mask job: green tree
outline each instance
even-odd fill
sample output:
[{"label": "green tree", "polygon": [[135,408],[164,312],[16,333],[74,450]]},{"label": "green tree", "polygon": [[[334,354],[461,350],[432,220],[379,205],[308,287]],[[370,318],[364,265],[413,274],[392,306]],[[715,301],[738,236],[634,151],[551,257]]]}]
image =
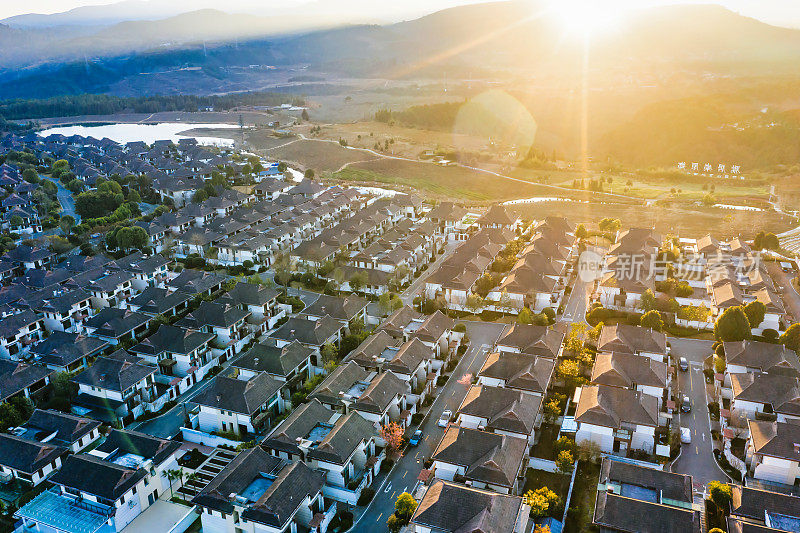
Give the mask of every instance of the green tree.
[{"label": "green tree", "polygon": [[714,334],[716,339],[722,342],[746,340],[752,338],[751,327],[743,308],[739,306],[727,308],[719,317],[714,324]]},{"label": "green tree", "polygon": [[743,310],[751,327],[758,327],[764,320],[766,312],[766,307],[764,303],[756,300],[745,305]]},{"label": "green tree", "polygon": [[118,230],[116,236],[117,244],[119,248],[126,252],[133,249],[141,249],[145,247],[149,244],[149,236],[144,228],[137,226],[132,226],[128,227],[123,227]]},{"label": "green tree", "polygon": [[23,225],[23,219],[18,215],[14,215],[10,218],[9,223],[12,228],[18,228]]},{"label": "green tree", "polygon": [[353,292],[358,292],[367,285],[369,281],[368,274],[363,271],[358,271],[351,276],[349,280],[349,286]]},{"label": "green tree", "polygon": [[780,337],[779,341],[788,348],[793,350],[796,352],[800,352],[800,323],[795,323],[790,326]]},{"label": "green tree", "polygon": [[533,320],[533,315],[528,307],[524,307],[519,313],[516,319],[518,323],[523,324],[531,324]]},{"label": "green tree", "polygon": [[306,122],[308,122],[310,119],[308,111],[304,108],[302,111],[301,115],[301,119]]},{"label": "green tree", "polygon": [[474,314],[480,313],[484,306],[484,299],[480,295],[476,294],[470,294],[467,298],[465,306],[468,310]]},{"label": "green tree", "polygon": [[304,178],[306,179],[313,180],[315,177],[315,171],[312,169],[306,169],[304,173]]},{"label": "green tree", "polygon": [[31,168],[27,168],[22,171],[22,178],[29,183],[37,184],[40,180],[39,176],[35,169]]},{"label": "green tree", "polygon": [[321,347],[320,352],[323,362],[326,363],[330,361],[338,361],[338,351],[335,345],[329,342],[325,344]]},{"label": "green tree", "polygon": [[580,364],[577,360],[571,359],[561,359],[558,365],[558,376],[567,383],[568,388],[572,388],[579,384],[582,379]]},{"label": "green tree", "polygon": [[587,230],[584,224],[579,224],[576,229],[575,236],[580,239],[585,239],[589,235]]},{"label": "green tree", "polygon": [[640,319],[640,325],[643,327],[650,328],[656,331],[662,331],[664,328],[664,322],[660,312],[655,310],[651,310],[644,314]]},{"label": "green tree", "polygon": [[75,219],[70,215],[65,215],[60,218],[59,222],[59,226],[64,234],[69,234],[75,225]]},{"label": "green tree", "polygon": [[606,232],[614,232],[618,231],[621,227],[621,222],[619,219],[615,219],[608,217],[604,217],[599,223],[599,230]]},{"label": "green tree", "polygon": [[656,309],[657,304],[657,300],[652,290],[648,289],[643,294],[639,303],[639,307],[646,312]]}]

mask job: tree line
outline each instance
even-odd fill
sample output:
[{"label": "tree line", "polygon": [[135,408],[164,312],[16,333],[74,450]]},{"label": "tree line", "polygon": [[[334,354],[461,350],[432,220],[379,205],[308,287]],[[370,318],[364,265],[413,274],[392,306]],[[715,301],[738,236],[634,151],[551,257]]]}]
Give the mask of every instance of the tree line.
[{"label": "tree line", "polygon": [[305,101],[291,95],[266,92],[249,92],[215,96],[181,95],[165,95],[134,97],[121,97],[104,94],[86,94],[58,96],[44,99],[16,99],[0,101],[0,126],[7,120],[33,119],[60,116],[105,115],[125,112],[144,113],[166,112],[171,111],[194,112],[210,108],[217,110],[227,110],[240,106],[272,106],[290,103],[296,105],[304,105]]}]

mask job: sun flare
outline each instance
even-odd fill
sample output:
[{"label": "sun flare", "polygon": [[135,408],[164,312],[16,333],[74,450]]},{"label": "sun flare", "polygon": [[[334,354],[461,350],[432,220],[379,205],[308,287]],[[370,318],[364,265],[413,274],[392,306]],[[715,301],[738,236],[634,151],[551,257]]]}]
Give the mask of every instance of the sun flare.
[{"label": "sun flare", "polygon": [[582,37],[587,37],[612,31],[618,26],[623,13],[629,6],[623,1],[575,0],[551,0],[550,6],[553,13],[568,35]]}]

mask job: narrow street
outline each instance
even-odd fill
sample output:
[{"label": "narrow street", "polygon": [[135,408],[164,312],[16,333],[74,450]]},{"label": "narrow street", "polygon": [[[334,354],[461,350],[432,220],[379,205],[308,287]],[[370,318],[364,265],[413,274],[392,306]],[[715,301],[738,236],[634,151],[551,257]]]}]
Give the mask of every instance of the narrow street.
[{"label": "narrow street", "polygon": [[441,414],[445,409],[450,409],[454,414],[466,395],[468,387],[457,382],[466,374],[476,375],[484,363],[488,354],[504,329],[502,324],[465,321],[471,341],[470,347],[459,362],[447,383],[438,392],[429,412],[420,427],[423,431],[424,439],[417,447],[408,447],[393,469],[381,484],[375,483],[376,494],[361,516],[356,518],[355,531],[385,531],[388,518],[394,511],[394,505],[398,495],[405,491],[413,490],[425,458],[432,455],[445,430],[436,425]]},{"label": "narrow street", "polygon": [[690,413],[677,413],[675,420],[679,427],[688,427],[691,431],[691,444],[682,444],[681,456],[672,464],[671,471],[692,475],[696,491],[712,480],[726,481],[727,477],[717,465],[713,455],[713,443],[706,397],[706,384],[702,371],[703,361],[711,352],[713,341],[667,337],[672,349],[672,355],[675,360],[685,356],[691,365],[688,372],[679,371],[677,376],[678,384],[676,396],[679,405],[684,394],[691,399],[692,409]]},{"label": "narrow street", "polygon": [[412,304],[414,297],[420,293],[424,286],[424,282],[430,274],[436,271],[439,267],[452,253],[457,248],[457,243],[451,243],[449,242],[445,244],[445,252],[440,255],[433,263],[429,264],[428,268],[423,272],[414,280],[412,282],[406,290],[401,293],[400,297],[404,304]]}]

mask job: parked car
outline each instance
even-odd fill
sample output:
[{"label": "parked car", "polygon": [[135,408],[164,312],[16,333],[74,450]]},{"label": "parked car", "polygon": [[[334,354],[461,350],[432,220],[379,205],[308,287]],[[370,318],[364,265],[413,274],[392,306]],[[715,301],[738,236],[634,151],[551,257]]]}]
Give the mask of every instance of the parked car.
[{"label": "parked car", "polygon": [[690,412],[692,407],[690,398],[688,396],[684,396],[683,399],[681,407],[681,411],[685,413],[689,413]]},{"label": "parked car", "polygon": [[686,427],[682,427],[680,432],[681,436],[681,442],[687,444],[691,443],[691,432],[690,428]]},{"label": "parked car", "polygon": [[680,370],[685,372],[689,370],[689,365],[688,361],[685,357],[681,357],[679,361]]},{"label": "parked car", "polygon": [[445,410],[444,410],[439,420],[438,421],[438,426],[441,427],[447,427],[448,424],[452,416],[452,411],[448,409],[447,409]]},{"label": "parked car", "polygon": [[409,440],[409,445],[412,446],[416,446],[422,441],[423,433],[421,429],[417,429]]}]

